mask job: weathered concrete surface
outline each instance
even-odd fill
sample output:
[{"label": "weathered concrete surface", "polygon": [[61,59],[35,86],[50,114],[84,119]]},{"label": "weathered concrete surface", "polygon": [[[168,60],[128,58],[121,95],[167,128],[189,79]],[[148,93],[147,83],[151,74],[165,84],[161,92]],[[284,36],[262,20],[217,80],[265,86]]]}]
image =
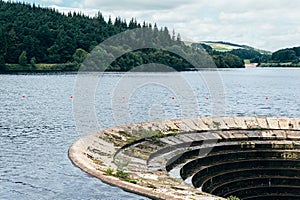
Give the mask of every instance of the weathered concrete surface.
[{"label": "weathered concrete surface", "polygon": [[[212,145],[222,138],[229,139],[239,138],[241,146],[250,137],[290,139],[299,139],[300,119],[281,118],[251,117],[243,118],[235,117],[231,118],[207,118],[175,120],[170,120],[135,124],[117,127],[97,132],[80,139],[71,146],[69,150],[69,156],[74,164],[86,172],[98,178],[106,183],[120,187],[125,190],[146,196],[156,199],[223,199],[209,194],[204,193],[199,190],[194,188],[179,178],[173,178],[166,170],[166,165],[170,159],[194,148],[192,145],[194,141],[204,141],[203,145]],[[127,181],[107,173],[107,169],[121,170],[130,173]],[[237,130],[257,130],[252,132],[246,133]],[[129,180],[136,183],[130,183]]]}]

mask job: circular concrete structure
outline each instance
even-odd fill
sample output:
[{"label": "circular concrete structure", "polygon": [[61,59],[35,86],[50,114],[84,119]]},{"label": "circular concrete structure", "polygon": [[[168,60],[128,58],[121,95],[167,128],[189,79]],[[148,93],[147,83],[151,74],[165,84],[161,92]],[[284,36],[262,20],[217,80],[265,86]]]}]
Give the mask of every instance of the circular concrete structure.
[{"label": "circular concrete structure", "polygon": [[89,135],[79,140],[70,147],[69,156],[73,163],[88,173],[99,178],[104,182],[117,186],[129,191],[156,199],[223,199],[233,195],[245,200],[255,200],[262,199],[267,200],[280,199],[291,200],[300,199],[300,119],[293,118],[237,117],[231,118],[208,118],[172,120],[134,124],[112,128]]}]

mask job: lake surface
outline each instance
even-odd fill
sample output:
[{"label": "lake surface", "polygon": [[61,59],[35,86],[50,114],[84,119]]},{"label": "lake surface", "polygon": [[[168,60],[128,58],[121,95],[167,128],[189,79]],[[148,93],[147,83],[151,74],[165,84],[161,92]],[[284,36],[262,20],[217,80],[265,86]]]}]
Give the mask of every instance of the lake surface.
[{"label": "lake surface", "polygon": [[[147,199],[107,185],[74,167],[68,158],[67,153],[69,146],[86,133],[84,128],[78,129],[89,122],[89,118],[80,119],[80,112],[85,116],[84,107],[75,112],[73,103],[78,96],[73,96],[76,92],[75,82],[79,80],[77,74],[67,74],[29,75],[0,75],[0,186],[0,199]],[[94,92],[94,102],[97,124],[97,129],[109,127],[126,123],[197,116],[201,117],[214,116],[218,114],[224,116],[273,116],[300,117],[300,69],[236,69],[230,70],[172,73],[105,73],[97,84],[97,88]],[[126,90],[130,84],[137,86]],[[208,81],[212,77],[215,81]],[[168,80],[171,84],[163,81]],[[218,105],[222,105],[219,109]]]}]

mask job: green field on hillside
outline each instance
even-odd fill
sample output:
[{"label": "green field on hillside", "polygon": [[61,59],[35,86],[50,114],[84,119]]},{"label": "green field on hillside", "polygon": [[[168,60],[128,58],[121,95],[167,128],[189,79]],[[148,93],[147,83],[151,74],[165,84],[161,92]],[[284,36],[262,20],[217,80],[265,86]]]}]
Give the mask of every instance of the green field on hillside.
[{"label": "green field on hillside", "polygon": [[241,49],[241,47],[234,46],[226,44],[216,43],[208,43],[204,42],[204,44],[211,46],[214,50],[222,52],[226,52],[236,49]]}]

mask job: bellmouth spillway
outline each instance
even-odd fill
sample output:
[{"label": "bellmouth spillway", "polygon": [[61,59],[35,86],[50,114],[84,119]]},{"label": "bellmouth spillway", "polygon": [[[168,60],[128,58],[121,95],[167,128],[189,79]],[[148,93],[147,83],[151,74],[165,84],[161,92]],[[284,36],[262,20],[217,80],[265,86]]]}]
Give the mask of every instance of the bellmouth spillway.
[{"label": "bellmouth spillway", "polygon": [[224,199],[230,196],[236,196],[243,200],[256,200],[260,199],[269,200],[295,200],[300,198],[300,119],[296,118],[241,117],[228,117],[224,118],[204,118],[160,121],[134,124],[112,128],[94,133],[82,138],[72,145],[69,150],[69,157],[75,165],[90,174],[109,184],[117,186],[129,191],[155,199]]}]

